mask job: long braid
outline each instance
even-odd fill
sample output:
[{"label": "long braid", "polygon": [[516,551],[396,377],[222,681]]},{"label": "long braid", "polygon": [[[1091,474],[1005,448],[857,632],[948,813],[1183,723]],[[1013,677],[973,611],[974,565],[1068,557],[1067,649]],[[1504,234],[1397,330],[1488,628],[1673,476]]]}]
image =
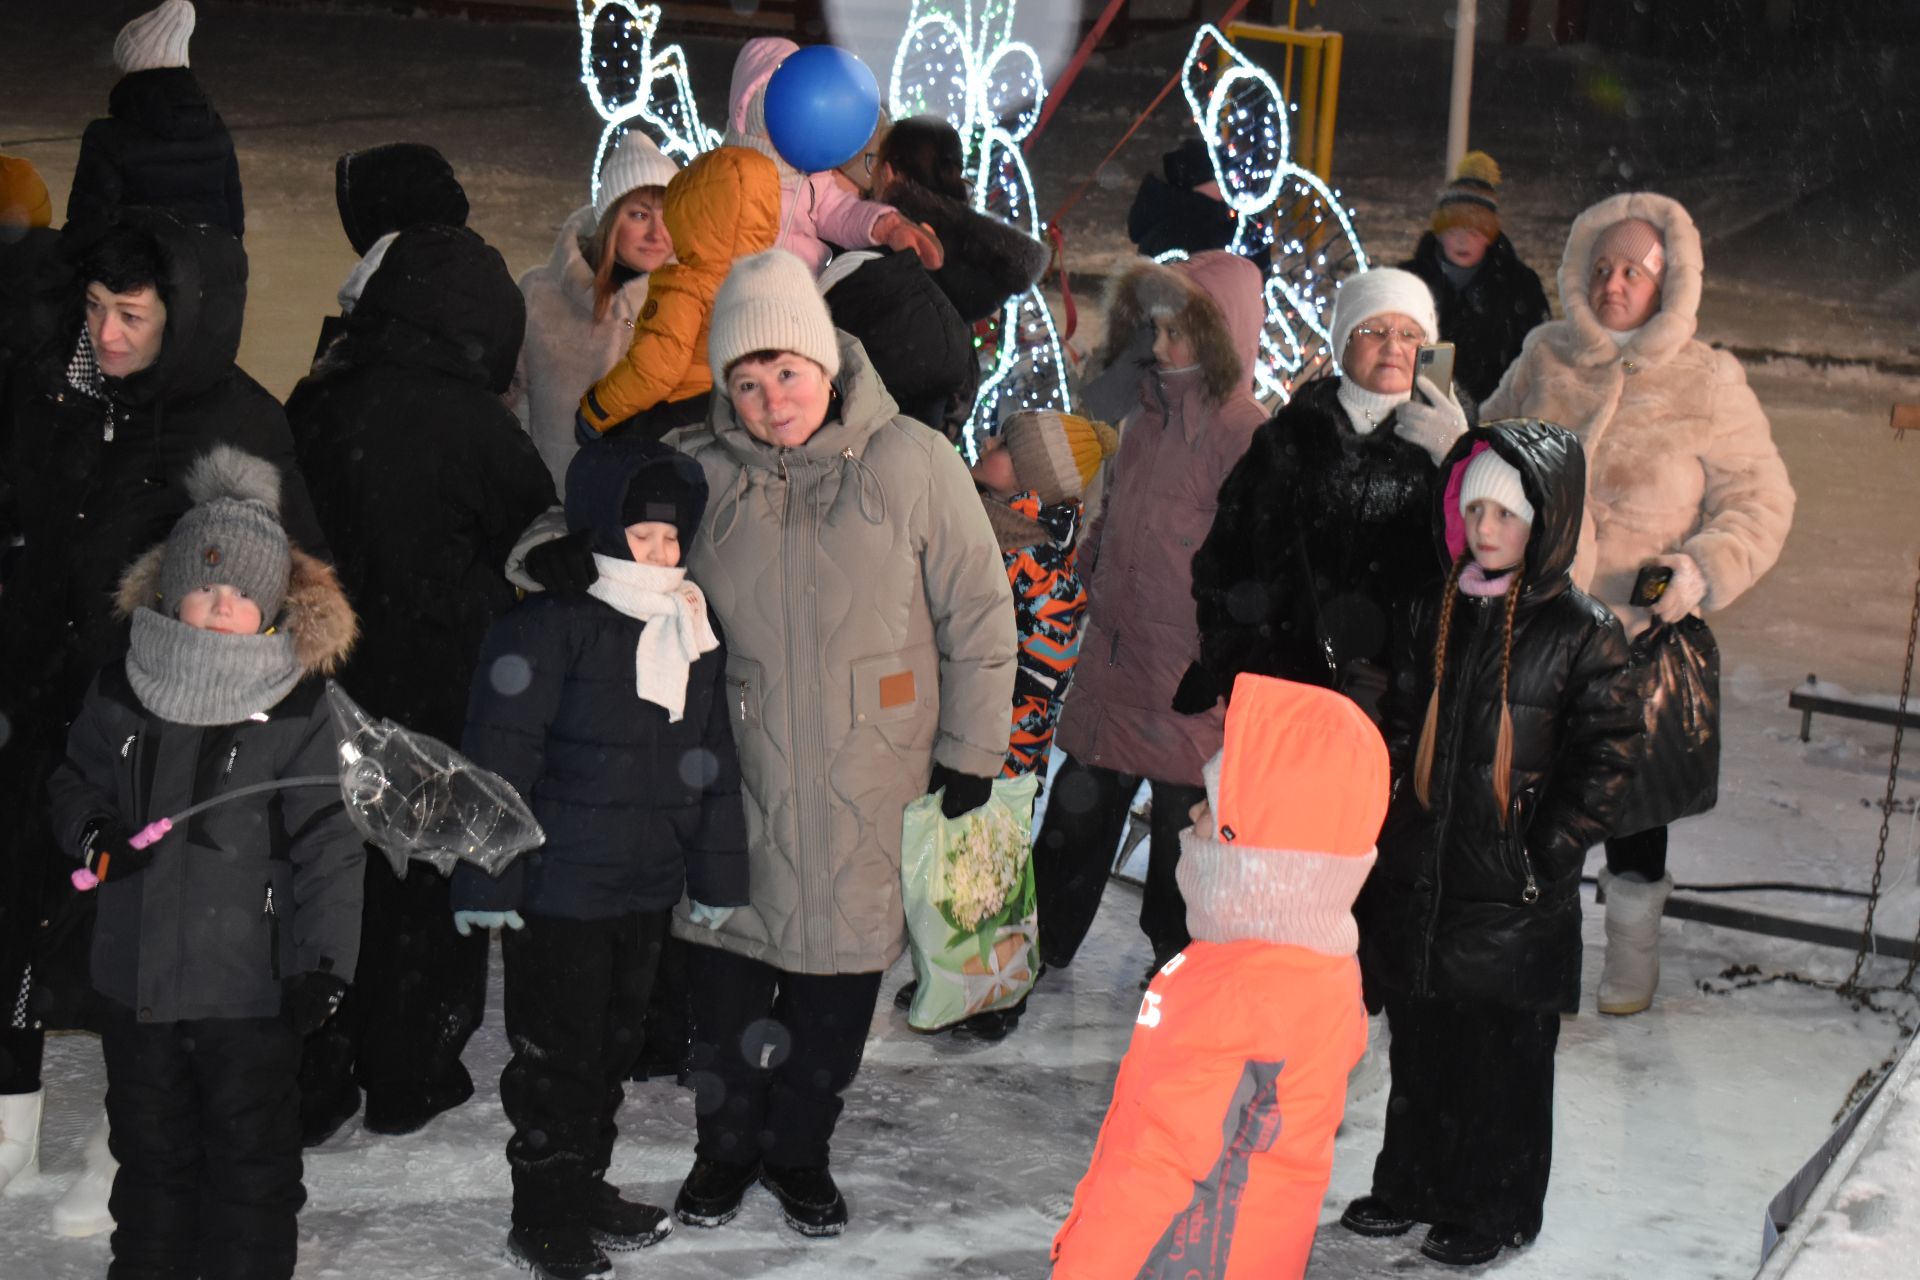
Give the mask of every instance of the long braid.
[{"label": "long braid", "polygon": [[1431,809],[1430,782],[1436,748],[1441,688],[1445,676],[1447,646],[1459,577],[1470,560],[1470,551],[1459,556],[1454,563],[1446,583],[1438,621],[1438,632],[1434,652],[1433,685],[1414,761],[1414,783],[1416,796],[1424,808]]},{"label": "long braid", "polygon": [[1514,731],[1508,697],[1512,643],[1517,607],[1522,594],[1523,572],[1516,568],[1506,596],[1500,678],[1500,719],[1492,770],[1492,784],[1503,830],[1507,822],[1510,795]]}]

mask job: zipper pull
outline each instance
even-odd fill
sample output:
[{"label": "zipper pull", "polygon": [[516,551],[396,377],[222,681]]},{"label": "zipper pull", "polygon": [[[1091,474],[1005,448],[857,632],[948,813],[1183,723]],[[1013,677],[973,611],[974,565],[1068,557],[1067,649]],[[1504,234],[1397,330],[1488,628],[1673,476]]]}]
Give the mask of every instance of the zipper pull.
[{"label": "zipper pull", "polygon": [[277,911],[275,905],[273,889],[271,883],[267,883],[265,890],[265,895],[263,907],[263,915],[270,917],[277,917]]},{"label": "zipper pull", "polygon": [[123,761],[129,757],[131,749],[137,738],[137,733],[127,737],[120,750],[120,757]]},{"label": "zipper pull", "polygon": [[222,775],[223,779],[231,776],[240,744],[236,743],[231,746]]},{"label": "zipper pull", "polygon": [[743,680],[740,685],[739,700],[740,720],[744,723],[748,720],[748,695],[749,685],[747,681]]}]

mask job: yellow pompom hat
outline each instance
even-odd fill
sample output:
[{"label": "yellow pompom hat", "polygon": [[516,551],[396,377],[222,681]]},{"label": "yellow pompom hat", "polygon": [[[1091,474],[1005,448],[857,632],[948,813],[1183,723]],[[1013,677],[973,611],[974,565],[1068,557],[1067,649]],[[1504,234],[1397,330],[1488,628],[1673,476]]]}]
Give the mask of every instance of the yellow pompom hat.
[{"label": "yellow pompom hat", "polygon": [[1471,151],[1463,156],[1452,181],[1439,195],[1430,228],[1437,235],[1453,228],[1466,227],[1479,232],[1491,243],[1501,235],[1498,195],[1501,175],[1497,162],[1485,152]]}]

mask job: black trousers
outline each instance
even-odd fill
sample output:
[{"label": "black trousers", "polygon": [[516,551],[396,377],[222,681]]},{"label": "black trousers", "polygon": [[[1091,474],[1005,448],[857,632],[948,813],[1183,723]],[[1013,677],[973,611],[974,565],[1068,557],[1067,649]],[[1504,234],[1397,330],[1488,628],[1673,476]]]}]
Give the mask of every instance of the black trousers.
[{"label": "black trousers", "polygon": [[1511,1244],[1528,1242],[1539,1233],[1551,1164],[1554,1060],[1560,1028],[1560,1017],[1448,1000],[1389,998],[1385,1005],[1392,1037],[1389,1055],[1391,1078],[1384,1142],[1375,1167],[1372,1192],[1415,1221],[1466,1224]]},{"label": "black trousers", "polygon": [[1659,826],[1625,837],[1609,838],[1605,843],[1607,870],[1616,875],[1639,872],[1650,882],[1662,879],[1667,871],[1668,826]]},{"label": "black trousers", "polygon": [[370,1090],[427,1088],[462,1080],[466,1073],[460,1058],[484,1011],[489,939],[484,930],[463,938],[453,928],[449,878],[420,863],[412,864],[404,880],[395,875],[385,853],[370,848],[366,864],[360,952],[354,986],[336,1014],[308,1039],[300,1082],[311,1111],[358,1084]]},{"label": "black trousers", "polygon": [[[1068,758],[1060,766],[1034,851],[1033,860],[1042,960],[1052,967],[1069,965],[1093,924],[1140,778]],[[1150,779],[1152,797],[1148,872],[1139,922],[1152,947],[1156,966],[1189,944],[1184,900],[1174,877],[1180,853],[1178,833],[1189,824],[1188,812],[1206,796],[1203,788]]]},{"label": "black trousers", "polygon": [[668,913],[663,910],[594,920],[528,915],[523,929],[502,931],[505,978],[505,1024],[513,1055],[501,1076],[501,1102],[515,1130],[506,1147],[513,1180],[513,1224],[523,1228],[549,1228],[577,1221],[594,1186],[608,1168],[617,1131],[615,1117],[624,1095],[623,1083],[639,1058],[649,996],[668,925]]},{"label": "black trousers", "polygon": [[120,1165],[108,1203],[115,1222],[109,1280],[284,1280],[295,1272],[297,1213],[304,1202],[297,1085],[301,1041],[283,1019],[215,1019],[170,1023],[142,1023],[125,1007],[105,1001],[103,1047],[108,1079],[106,1102],[112,1153]]},{"label": "black trousers", "polygon": [[635,1066],[633,1079],[676,1078],[685,1069],[691,1036],[691,1002],[687,972],[689,944],[669,933],[664,939],[646,1010],[643,1047]]},{"label": "black trousers", "polygon": [[688,963],[694,1018],[690,1064],[697,1111],[697,1156],[735,1163],[763,1163],[780,1168],[825,1167],[829,1162],[831,1137],[844,1105],[842,1094],[858,1073],[883,974],[879,972],[835,975],[796,974],[713,947],[690,945]]}]

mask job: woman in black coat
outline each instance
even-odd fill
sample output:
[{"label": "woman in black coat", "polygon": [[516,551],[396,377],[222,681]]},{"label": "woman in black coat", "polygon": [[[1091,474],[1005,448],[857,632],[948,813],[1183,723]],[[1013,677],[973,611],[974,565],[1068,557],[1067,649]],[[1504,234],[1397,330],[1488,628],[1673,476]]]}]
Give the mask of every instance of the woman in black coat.
[{"label": "woman in black coat", "polygon": [[[361,642],[341,675],[341,683],[369,712],[448,742],[461,740],[468,690],[487,628],[517,597],[502,570],[518,532],[555,501],[550,473],[500,397],[510,382],[525,324],[524,301],[499,254],[467,229],[428,224],[399,233],[348,319],[346,332],[287,402],[301,459],[342,580],[362,620]],[[325,1050],[310,1042],[304,1101],[309,1140],[321,1140],[358,1106],[358,1092],[344,1074],[357,1052],[357,1076],[368,1091],[366,1126],[376,1132],[407,1133],[472,1093],[460,1055],[483,1010],[486,940],[457,937],[451,925],[446,877],[418,868],[402,882],[382,858],[368,860],[362,979],[349,1010],[320,1033],[337,1041]]]},{"label": "woman in black coat", "polygon": [[244,233],[244,205],[236,154],[228,129],[189,69],[183,65],[134,71],[123,76],[109,93],[108,116],[90,122],[83,135],[65,215],[69,223],[101,220],[116,208],[152,205],[170,210],[186,222],[216,225],[239,239]]},{"label": "woman in black coat", "polygon": [[[1443,464],[1431,511],[1434,540],[1454,565],[1445,587],[1418,602],[1413,633],[1383,707],[1395,781],[1376,866],[1356,906],[1368,1000],[1383,1003],[1393,1032],[1388,1126],[1370,1195],[1350,1206],[1342,1223],[1364,1235],[1398,1235],[1416,1222],[1434,1223],[1422,1251],[1446,1263],[1482,1262],[1538,1233],[1551,1159],[1552,1062],[1561,1013],[1577,1009],[1581,950],[1580,873],[1588,848],[1601,841],[1630,782],[1641,736],[1624,632],[1610,610],[1573,586],[1570,577],[1584,503],[1585,459],[1573,433],[1544,422],[1514,419],[1467,435]],[[1518,566],[1499,549],[1469,548],[1467,524],[1489,502],[1531,525]]]}]

